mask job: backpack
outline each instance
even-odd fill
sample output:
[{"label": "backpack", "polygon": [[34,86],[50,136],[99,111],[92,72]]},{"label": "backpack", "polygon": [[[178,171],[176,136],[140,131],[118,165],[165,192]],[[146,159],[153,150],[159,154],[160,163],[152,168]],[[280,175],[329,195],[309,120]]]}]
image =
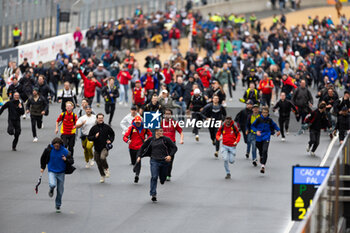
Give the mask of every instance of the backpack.
[{"label": "backpack", "polygon": [[[236,137],[237,137],[238,132],[239,133],[236,128],[237,126],[236,127],[235,122],[232,123],[234,124],[230,127],[232,128],[234,132]],[[222,135],[223,133],[224,127],[224,123],[223,123],[220,128],[221,132]]]},{"label": "backpack", "polygon": [[[63,111],[62,119],[60,123],[58,124],[61,125],[62,124],[66,114],[66,110],[64,113]],[[75,126],[76,123],[76,115],[73,111],[73,122]]]}]

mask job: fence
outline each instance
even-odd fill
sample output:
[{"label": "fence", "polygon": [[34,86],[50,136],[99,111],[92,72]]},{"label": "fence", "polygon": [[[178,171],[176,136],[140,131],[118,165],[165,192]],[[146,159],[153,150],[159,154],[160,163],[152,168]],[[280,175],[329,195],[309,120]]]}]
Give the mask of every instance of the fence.
[{"label": "fence", "polygon": [[346,233],[347,223],[349,225],[345,220],[350,218],[349,214],[350,210],[349,203],[350,205],[350,187],[349,183],[350,179],[350,161],[349,159],[350,139],[348,135],[344,140],[344,144],[339,149],[330,167],[326,178],[323,183],[318,189],[313,200],[313,204],[308,211],[306,217],[301,223],[297,231],[299,233]]},{"label": "fence", "polygon": [[[126,18],[132,16],[136,8],[140,6],[144,13],[151,13],[159,10],[164,11],[168,0],[77,0],[3,0],[0,4],[0,47],[5,48],[12,47],[12,30],[16,24],[22,32],[21,44],[31,42],[65,33],[72,32],[77,25],[86,30],[90,25],[96,25],[101,22],[108,21],[113,19]],[[70,23],[61,22],[57,23],[58,11],[65,12],[70,12]],[[184,7],[187,0],[172,0],[177,8],[180,9]],[[213,4],[226,1],[224,0],[207,0],[208,4]]]}]

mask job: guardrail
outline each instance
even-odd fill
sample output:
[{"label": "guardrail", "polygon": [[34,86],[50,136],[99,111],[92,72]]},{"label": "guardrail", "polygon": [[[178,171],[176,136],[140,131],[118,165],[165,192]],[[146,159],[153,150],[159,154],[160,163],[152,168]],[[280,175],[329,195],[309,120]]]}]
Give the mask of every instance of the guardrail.
[{"label": "guardrail", "polygon": [[339,149],[330,166],[329,171],[324,181],[317,191],[313,199],[313,203],[307,212],[306,216],[299,226],[296,232],[299,233],[339,233],[346,232],[346,220],[345,216],[350,209],[350,208],[344,208],[345,203],[350,202],[350,186],[348,182],[350,181],[350,161],[349,157],[350,141],[349,135],[347,135],[343,143]]}]

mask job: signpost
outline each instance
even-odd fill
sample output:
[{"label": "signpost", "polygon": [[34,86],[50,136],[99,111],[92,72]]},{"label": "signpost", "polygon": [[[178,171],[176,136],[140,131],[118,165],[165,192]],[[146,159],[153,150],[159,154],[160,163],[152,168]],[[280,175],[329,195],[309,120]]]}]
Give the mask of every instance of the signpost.
[{"label": "signpost", "polygon": [[329,169],[328,167],[315,167],[309,166],[305,167],[297,166],[293,166],[292,183],[292,220],[301,221],[305,216],[308,209],[312,202],[313,197],[316,192],[318,187],[321,185],[327,174]]}]

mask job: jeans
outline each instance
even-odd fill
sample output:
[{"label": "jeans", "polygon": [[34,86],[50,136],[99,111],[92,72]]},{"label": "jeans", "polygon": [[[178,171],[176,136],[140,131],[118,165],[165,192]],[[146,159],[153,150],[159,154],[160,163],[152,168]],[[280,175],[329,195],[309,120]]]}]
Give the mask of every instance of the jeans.
[{"label": "jeans", "polygon": [[30,116],[31,120],[31,125],[33,137],[37,137],[36,127],[38,127],[38,129],[41,129],[42,127],[42,121],[43,117],[41,116],[34,116],[32,115]]},{"label": "jeans", "polygon": [[260,163],[263,165],[265,165],[267,161],[268,153],[269,141],[262,141],[260,142],[256,142],[256,147],[258,148],[260,157]]},{"label": "jeans", "polygon": [[186,111],[186,105],[185,101],[175,101],[175,103],[179,105],[181,108],[178,109],[178,116],[179,114],[178,120],[184,120],[184,116]]},{"label": "jeans", "polygon": [[230,174],[229,163],[233,164],[235,162],[236,148],[237,147],[231,147],[224,145],[222,145],[221,151],[223,159],[224,159],[224,165],[226,172],[226,174]]},{"label": "jeans", "polygon": [[57,99],[57,95],[58,85],[57,83],[49,82],[49,86],[51,90],[52,93],[54,93],[54,101],[58,100]]},{"label": "jeans", "polygon": [[128,84],[124,85],[125,84],[120,84],[120,102],[126,102],[127,104],[128,100]]},{"label": "jeans", "polygon": [[62,202],[62,196],[64,191],[64,187],[65,173],[58,173],[48,171],[49,181],[49,185],[50,189],[55,189],[53,188],[57,187],[57,193],[55,201],[56,207],[60,207]]},{"label": "jeans", "polygon": [[108,155],[108,150],[105,148],[100,152],[95,151],[94,154],[94,158],[98,167],[98,169],[100,173],[100,175],[104,177],[105,175],[105,174],[104,170],[109,168],[108,164],[106,159]]},{"label": "jeans", "polygon": [[101,94],[101,88],[97,87],[96,87],[96,95],[97,93],[96,97],[97,99],[97,103],[100,104]]},{"label": "jeans", "polygon": [[165,161],[161,161],[157,160],[151,158],[150,161],[151,176],[150,185],[150,195],[153,196],[157,195],[156,189],[157,187],[157,183],[158,177],[159,175],[160,183],[163,184],[164,184],[168,170],[169,163]]},{"label": "jeans", "polygon": [[247,137],[247,154],[251,153],[250,152],[250,147],[252,151],[252,159],[253,161],[256,160],[256,134],[255,134],[251,132],[250,132]]}]

